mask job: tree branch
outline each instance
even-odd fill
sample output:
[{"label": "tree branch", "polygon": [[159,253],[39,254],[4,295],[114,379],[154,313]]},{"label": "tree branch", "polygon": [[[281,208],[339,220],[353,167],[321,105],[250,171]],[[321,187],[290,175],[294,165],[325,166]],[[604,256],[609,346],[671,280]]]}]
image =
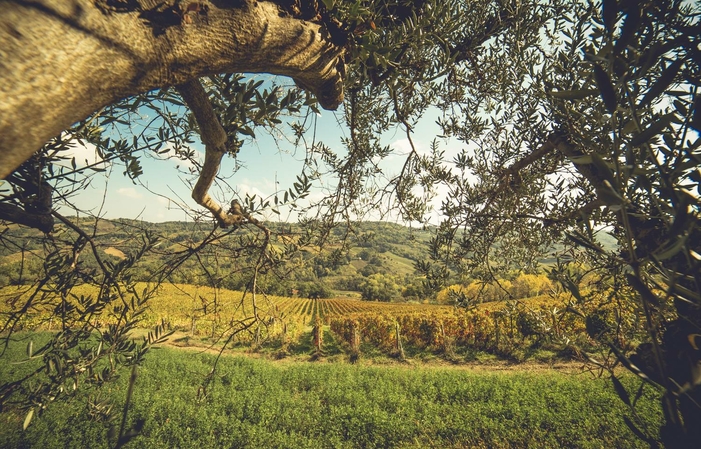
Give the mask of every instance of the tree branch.
[{"label": "tree branch", "polygon": [[577,159],[588,155],[571,143],[566,132],[561,131],[555,133],[549,137],[549,140],[560,153],[570,159],[579,173],[586,178],[589,182],[597,191],[605,187],[606,176],[598,170],[594,164],[588,163],[578,163]]},{"label": "tree branch", "polygon": [[12,204],[4,203],[0,203],[0,220],[3,220],[19,224],[37,229],[46,234],[50,233],[53,229],[54,222],[53,218],[50,214],[40,213],[33,213],[27,212],[21,208]]},{"label": "tree branch", "polygon": [[532,152],[516,162],[504,170],[499,177],[496,183],[495,188],[482,209],[482,215],[489,210],[499,195],[511,187],[511,181],[518,176],[518,172],[553,151],[556,147],[552,134],[543,144]]},{"label": "tree branch", "polygon": [[[580,174],[584,176],[596,190],[605,186],[605,176],[597,171],[595,166],[591,164],[583,164],[575,161],[587,154],[574,146],[569,140],[565,132],[553,132],[542,145],[529,154],[515,162],[501,173],[491,194],[480,212],[479,216],[490,216],[489,211],[498,197],[511,187],[511,180],[518,177],[518,172],[555,150],[559,151],[563,155],[573,160],[573,164]],[[589,213],[606,204],[600,199],[596,199],[569,213],[556,217],[521,217],[541,220],[547,224],[562,223]]]},{"label": "tree branch", "polygon": [[196,2],[207,7],[194,12],[187,1],[166,0],[155,7],[146,5],[146,0],[126,2],[120,10],[106,11],[107,6],[117,2],[94,0],[57,1],[53,0],[17,1],[4,2],[0,25],[0,178],[4,178],[36,151],[48,140],[100,108],[135,94],[176,85],[207,75],[225,73],[270,73],[292,77],[299,85],[316,94],[323,108],[334,109],[343,101],[343,49],[326,40],[321,25],[291,17],[273,2],[252,0]]},{"label": "tree branch", "polygon": [[206,91],[198,80],[193,80],[175,87],[176,88],[193,114],[200,129],[200,135],[205,147],[205,160],[198,179],[192,193],[192,198],[200,205],[208,209],[217,221],[220,227],[239,226],[245,222],[249,222],[260,228],[269,238],[269,230],[264,225],[244,211],[237,200],[233,200],[229,211],[225,212],[222,206],[215,201],[208,193],[219,170],[222,158],[227,152],[226,146],[227,136],[216,115],[208,98]]}]

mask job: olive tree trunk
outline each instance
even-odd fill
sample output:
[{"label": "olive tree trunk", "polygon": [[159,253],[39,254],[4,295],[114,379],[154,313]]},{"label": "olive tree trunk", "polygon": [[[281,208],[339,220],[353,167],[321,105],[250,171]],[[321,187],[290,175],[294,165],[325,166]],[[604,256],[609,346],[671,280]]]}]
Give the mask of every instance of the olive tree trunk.
[{"label": "olive tree trunk", "polygon": [[184,83],[208,74],[242,72],[267,73],[290,76],[302,87],[314,92],[324,108],[335,109],[343,99],[341,49],[324,39],[320,25],[292,17],[270,1],[236,0],[191,1],[185,0],[42,0],[29,1],[15,0],[3,2],[0,17],[0,178],[4,178],[42,146],[48,140],[100,108],[129,96],[155,89]]}]

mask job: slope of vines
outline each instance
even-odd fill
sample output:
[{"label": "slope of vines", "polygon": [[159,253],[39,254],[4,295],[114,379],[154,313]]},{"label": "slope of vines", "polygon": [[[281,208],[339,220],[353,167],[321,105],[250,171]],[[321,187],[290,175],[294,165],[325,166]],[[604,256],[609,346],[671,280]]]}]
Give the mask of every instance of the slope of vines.
[{"label": "slope of vines", "polygon": [[[309,299],[247,294],[230,290],[174,284],[164,285],[142,314],[142,327],[151,327],[163,321],[172,329],[184,331],[197,336],[217,337],[236,330],[240,331],[234,341],[245,344],[294,343],[310,331],[311,326],[327,325],[337,339],[353,351],[358,351],[360,343],[388,352],[396,351],[403,345],[423,350],[450,352],[457,348],[469,348],[496,353],[508,353],[514,349],[557,341],[561,346],[575,343],[579,346],[590,344],[587,320],[592,321],[586,310],[580,314],[566,313],[565,298],[541,296],[516,303],[486,303],[473,310],[460,309],[450,306],[423,304],[371,302],[354,299]],[[613,323],[614,316],[595,316],[601,328],[612,333],[611,337],[620,341],[631,340],[638,323]],[[52,330],[58,325],[47,318],[51,311],[37,306],[25,314],[19,328],[28,329],[42,328]],[[113,324],[115,314],[105,313],[95,317],[94,326],[98,328]],[[69,300],[77,304],[79,295],[95,294],[89,289],[77,288]],[[20,287],[7,287],[0,290],[0,299],[14,296]],[[6,314],[14,308],[12,303],[2,299],[0,303],[0,314]]]}]

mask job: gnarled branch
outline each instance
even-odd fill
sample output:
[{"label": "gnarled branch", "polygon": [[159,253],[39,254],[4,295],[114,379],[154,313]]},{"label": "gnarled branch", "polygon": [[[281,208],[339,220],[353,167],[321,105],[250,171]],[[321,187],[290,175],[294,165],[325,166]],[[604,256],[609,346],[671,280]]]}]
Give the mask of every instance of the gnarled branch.
[{"label": "gnarled branch", "polygon": [[291,76],[300,86],[315,93],[324,108],[335,109],[343,99],[342,75],[343,71],[342,49],[325,39],[320,25],[284,14],[276,3],[267,1],[211,1],[168,0],[159,3],[146,0],[124,1],[124,7],[110,10],[108,6],[117,3],[97,0],[18,0],[3,4],[3,12],[0,16],[0,179],[4,178],[42,146],[48,140],[100,108],[129,96],[155,89],[177,85],[210,74],[252,72]]},{"label": "gnarled branch", "polygon": [[205,147],[205,160],[197,182],[192,193],[192,198],[199,204],[209,210],[217,221],[220,227],[238,226],[246,222],[252,223],[269,235],[268,229],[244,210],[236,200],[232,201],[230,210],[228,212],[210,196],[208,192],[219,170],[222,158],[226,153],[226,146],[227,136],[216,115],[201,83],[196,79],[176,87],[195,117],[200,129],[200,135]]}]

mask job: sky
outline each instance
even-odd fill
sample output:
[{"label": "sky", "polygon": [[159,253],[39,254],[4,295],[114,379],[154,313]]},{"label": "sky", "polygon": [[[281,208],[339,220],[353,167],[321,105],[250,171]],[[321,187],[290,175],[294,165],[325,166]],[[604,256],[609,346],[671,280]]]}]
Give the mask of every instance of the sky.
[{"label": "sky", "polygon": [[[176,159],[157,160],[152,157],[141,157],[143,173],[135,182],[123,175],[124,167],[118,164],[109,167],[105,174],[95,176],[90,186],[72,198],[73,202],[81,208],[108,219],[121,218],[138,219],[150,222],[179,221],[193,221],[180,205],[187,209],[205,210],[198,206],[190,196],[191,188],[197,178],[188,171],[188,164]],[[268,133],[257,132],[255,140],[247,142],[239,152],[238,162],[243,166],[234,173],[234,161],[231,157],[225,156],[219,175],[226,178],[226,184],[219,183],[222,188],[213,187],[209,193],[223,205],[232,201],[230,187],[242,198],[249,193],[265,198],[280,190],[289,188],[301,172],[304,158],[304,149],[297,149],[285,139],[274,140]],[[341,139],[348,131],[341,125],[342,113],[322,110],[317,119],[316,138],[335,149],[341,150]],[[401,155],[407,155],[411,147],[402,129],[384,136],[385,143],[397,150],[397,154],[383,162],[383,168],[390,174],[397,174],[403,162]],[[421,121],[414,132],[413,139],[418,151],[422,153],[428,151],[431,141],[441,133],[434,116]],[[94,162],[96,158],[94,147],[88,146],[74,146],[73,152],[77,165],[84,165],[84,161]],[[271,214],[263,218],[291,221],[298,219],[294,213],[282,211],[280,216]],[[198,141],[192,146],[203,160],[205,147]],[[316,185],[309,199],[319,199],[324,193]],[[62,208],[59,212],[74,214],[69,208]],[[435,213],[432,222],[439,219]]]}]

